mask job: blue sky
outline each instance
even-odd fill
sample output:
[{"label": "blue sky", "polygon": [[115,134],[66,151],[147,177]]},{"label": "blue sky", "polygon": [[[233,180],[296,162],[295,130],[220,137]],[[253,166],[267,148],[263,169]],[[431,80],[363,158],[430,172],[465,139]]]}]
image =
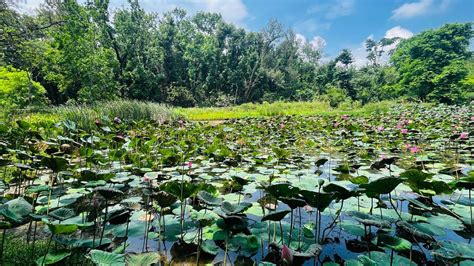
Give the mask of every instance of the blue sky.
[{"label": "blue sky", "polygon": [[[325,58],[334,57],[343,48],[351,49],[359,65],[364,63],[365,53],[363,43],[369,36],[377,40],[385,36],[407,38],[423,30],[439,27],[445,23],[456,22],[474,22],[474,0],[311,0],[176,0],[140,0],[141,5],[148,11],[162,13],[177,7],[183,8],[192,14],[198,11],[204,11],[221,13],[225,20],[236,24],[248,30],[256,31],[265,26],[270,19],[275,18],[295,31],[301,40],[313,43],[315,47],[322,49]],[[24,8],[32,10],[44,1],[41,0],[20,0]],[[126,5],[127,0],[110,0],[112,9]],[[474,41],[470,48],[474,51]]]}]

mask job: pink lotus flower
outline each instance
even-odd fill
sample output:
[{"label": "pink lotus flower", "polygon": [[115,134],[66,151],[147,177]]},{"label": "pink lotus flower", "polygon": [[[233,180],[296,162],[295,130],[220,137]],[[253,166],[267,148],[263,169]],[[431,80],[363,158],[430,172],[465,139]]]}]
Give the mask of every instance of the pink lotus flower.
[{"label": "pink lotus flower", "polygon": [[285,245],[283,245],[281,252],[281,259],[284,265],[292,265],[293,261],[293,252]]},{"label": "pink lotus flower", "polygon": [[311,206],[307,205],[305,205],[304,208],[306,212],[312,212],[313,210],[313,208]]},{"label": "pink lotus flower", "polygon": [[462,139],[468,139],[469,137],[469,133],[467,132],[464,132],[460,133],[460,134],[459,138]]},{"label": "pink lotus flower", "polygon": [[472,121],[474,121],[474,116],[473,116],[469,119]]},{"label": "pink lotus flower", "polygon": [[187,161],[187,166],[188,168],[192,168],[192,163],[190,160],[188,163]]},{"label": "pink lotus flower", "polygon": [[412,153],[417,153],[421,151],[421,149],[420,148],[416,146],[413,146],[409,148],[411,154]]},{"label": "pink lotus flower", "polygon": [[339,123],[338,122],[334,122],[333,125],[333,127],[338,127],[339,125]]},{"label": "pink lotus flower", "polygon": [[402,130],[401,128],[401,133],[404,134],[408,134],[408,129],[404,128]]},{"label": "pink lotus flower", "polygon": [[408,143],[404,145],[404,148],[408,150],[409,149],[412,147],[410,143],[409,145]]},{"label": "pink lotus flower", "polygon": [[146,176],[145,176],[142,178],[143,182],[149,183],[150,182],[150,178]]},{"label": "pink lotus flower", "polygon": [[379,159],[383,159],[381,160],[386,159],[386,155],[385,154],[381,154],[379,157],[381,158]]},{"label": "pink lotus flower", "polygon": [[386,129],[382,126],[378,126],[377,129],[378,132],[382,132]]},{"label": "pink lotus flower", "polygon": [[397,124],[396,127],[397,129],[401,129],[403,126],[401,124]]},{"label": "pink lotus flower", "polygon": [[346,120],[350,117],[346,114],[344,115],[343,116],[342,114],[341,119]]},{"label": "pink lotus flower", "polygon": [[285,128],[285,124],[283,123],[281,123],[280,126],[281,129]]}]

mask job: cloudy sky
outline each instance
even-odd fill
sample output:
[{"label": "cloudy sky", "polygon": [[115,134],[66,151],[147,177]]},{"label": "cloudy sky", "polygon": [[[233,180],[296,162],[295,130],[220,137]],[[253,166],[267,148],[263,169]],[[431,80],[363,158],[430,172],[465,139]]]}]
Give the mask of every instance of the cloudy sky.
[{"label": "cloudy sky", "polygon": [[[161,13],[177,7],[183,8],[192,14],[200,10],[204,11],[221,13],[225,20],[236,24],[249,30],[260,30],[270,19],[275,18],[285,25],[294,29],[300,39],[311,43],[317,47],[324,47],[324,53],[326,58],[335,56],[343,48],[351,49],[357,60],[358,64],[363,64],[366,53],[362,43],[369,37],[377,39],[384,37],[399,37],[406,38],[426,29],[439,27],[445,23],[456,22],[474,22],[474,0],[173,0],[140,0],[141,5],[148,11]],[[44,1],[41,0],[18,0],[23,9],[31,11]],[[128,0],[110,0],[112,9],[126,6]],[[474,48],[473,42],[470,49]]]}]

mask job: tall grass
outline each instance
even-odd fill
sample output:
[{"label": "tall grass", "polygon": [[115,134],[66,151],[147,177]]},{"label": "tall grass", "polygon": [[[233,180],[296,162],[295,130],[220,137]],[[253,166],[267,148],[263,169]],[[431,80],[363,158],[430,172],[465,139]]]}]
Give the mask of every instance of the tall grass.
[{"label": "tall grass", "polygon": [[326,102],[315,101],[313,102],[280,102],[256,104],[252,103],[248,103],[236,106],[228,107],[190,108],[178,108],[174,109],[175,113],[190,120],[217,120],[238,118],[251,117],[264,117],[284,115],[301,115],[305,116],[324,115],[350,114],[355,115],[368,115],[375,112],[386,112],[398,103],[394,101],[385,101],[374,103],[370,103],[364,106],[348,105],[341,106],[338,108],[333,108]]},{"label": "tall grass", "polygon": [[119,100],[115,101],[102,102],[93,105],[81,106],[83,105],[71,106],[61,106],[53,109],[53,113],[58,114],[61,118],[73,121],[81,128],[86,129],[94,125],[96,119],[106,120],[110,120],[117,117],[125,121],[137,121],[144,120],[163,121],[172,119],[173,115],[171,108],[162,104],[132,100]]}]

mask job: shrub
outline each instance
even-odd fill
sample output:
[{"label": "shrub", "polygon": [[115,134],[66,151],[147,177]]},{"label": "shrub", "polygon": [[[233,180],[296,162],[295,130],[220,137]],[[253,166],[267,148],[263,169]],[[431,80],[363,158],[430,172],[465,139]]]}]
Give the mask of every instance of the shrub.
[{"label": "shrub", "polygon": [[0,83],[2,84],[0,87],[0,107],[5,110],[9,110],[23,108],[34,105],[42,105],[47,104],[46,91],[40,83],[30,80],[28,72],[16,69],[12,67],[0,67]]}]

